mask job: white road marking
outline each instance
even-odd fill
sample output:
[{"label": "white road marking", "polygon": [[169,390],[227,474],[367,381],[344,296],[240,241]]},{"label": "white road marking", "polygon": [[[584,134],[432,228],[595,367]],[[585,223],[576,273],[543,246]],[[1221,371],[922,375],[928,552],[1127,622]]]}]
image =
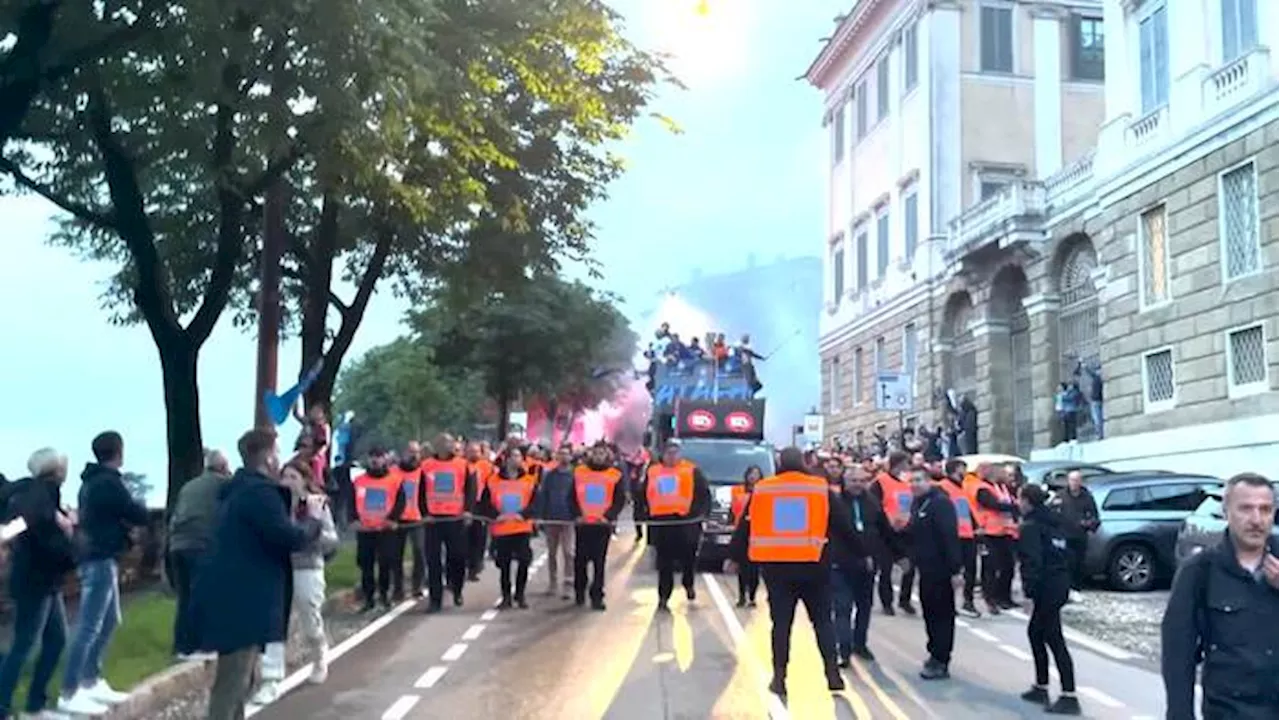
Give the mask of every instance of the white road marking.
[{"label": "white road marking", "polygon": [[974,635],[988,642],[999,643],[1000,641],[998,637],[984,630],[976,628],[971,628],[970,632]]},{"label": "white road marking", "polygon": [[421,689],[428,689],[432,687],[445,675],[448,670],[447,666],[432,666],[415,682],[414,687]]},{"label": "white road marking", "polygon": [[[1063,633],[1065,638],[1069,641],[1112,659],[1120,661],[1130,661],[1139,657],[1135,654],[1124,650],[1113,645],[1070,628],[1064,627]],[[1030,618],[1024,613],[1018,610],[1009,610],[1004,613],[1011,617],[1027,622]]]},{"label": "white road marking", "polygon": [[[417,605],[417,600],[406,600],[382,615],[327,652],[325,658],[329,665],[368,639],[402,615]],[[277,700],[304,683],[312,671],[312,664],[308,663],[281,681]],[[246,709],[245,718],[253,717],[265,706],[254,705]]]},{"label": "white road marking", "polygon": [[381,720],[403,720],[419,701],[421,696],[413,695],[403,695],[381,716]]},{"label": "white road marking", "polygon": [[458,660],[466,651],[469,646],[465,643],[455,643],[446,650],[442,656],[442,660],[446,662],[452,662]]},{"label": "white road marking", "polygon": [[956,619],[955,623],[957,627],[966,628],[970,628],[970,623],[964,620]]},{"label": "white road marking", "polygon": [[1020,649],[1006,644],[1000,644],[998,647],[1004,652],[1023,661],[1031,661],[1032,659],[1031,655]]},{"label": "white road marking", "polygon": [[491,609],[487,610],[480,615],[480,620],[486,622],[491,621],[497,617],[498,613],[496,610]]},{"label": "white road marking", "polygon": [[473,641],[479,638],[486,626],[483,624],[473,624],[464,632],[461,638],[464,641]]},{"label": "white road marking", "polygon": [[1100,691],[1091,687],[1079,687],[1077,690],[1078,694],[1086,697],[1102,705],[1112,708],[1120,708],[1125,707],[1123,703]]},{"label": "white road marking", "polygon": [[779,697],[768,690],[769,677],[757,658],[746,637],[745,630],[726,598],[714,576],[703,572],[702,577],[712,598],[713,602],[722,618],[736,647],[739,657],[755,667],[759,677],[761,696],[771,720],[787,720],[791,717],[788,710]]}]

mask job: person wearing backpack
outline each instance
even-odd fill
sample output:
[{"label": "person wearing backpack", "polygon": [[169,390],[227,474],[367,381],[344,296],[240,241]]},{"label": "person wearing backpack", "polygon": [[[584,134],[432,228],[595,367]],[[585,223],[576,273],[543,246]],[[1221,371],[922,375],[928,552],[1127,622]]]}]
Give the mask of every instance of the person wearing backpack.
[{"label": "person wearing backpack", "polygon": [[[1025,701],[1043,705],[1048,714],[1081,715],[1081,708],[1076,693],[1073,661],[1063,634],[1061,610],[1066,603],[1071,589],[1071,570],[1064,533],[1060,525],[1060,517],[1046,508],[1047,492],[1039,485],[1027,484],[1020,488],[1018,498],[1022,519],[1019,528],[1017,551],[1024,595],[1030,604],[1027,631],[1034,662],[1035,678],[1033,686],[1020,695]],[[1061,694],[1051,702],[1049,693],[1049,653],[1052,653],[1060,677]]]},{"label": "person wearing backpack", "polygon": [[1241,473],[1227,480],[1223,500],[1227,528],[1220,543],[1187,558],[1176,573],[1161,627],[1161,667],[1165,688],[1168,720],[1194,720],[1196,678],[1199,665],[1202,694],[1201,716],[1206,720],[1274,720],[1280,713],[1278,697],[1280,614],[1277,590],[1280,573],[1276,541],[1271,535],[1276,515],[1276,497],[1271,481],[1255,473]]}]

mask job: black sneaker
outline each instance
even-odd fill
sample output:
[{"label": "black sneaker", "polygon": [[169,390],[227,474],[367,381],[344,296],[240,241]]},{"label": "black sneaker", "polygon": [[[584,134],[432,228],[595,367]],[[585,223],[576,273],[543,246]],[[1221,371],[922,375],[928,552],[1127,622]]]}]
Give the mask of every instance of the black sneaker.
[{"label": "black sneaker", "polygon": [[931,659],[926,662],[919,675],[922,679],[929,680],[935,680],[948,679],[950,675],[947,667]]},{"label": "black sneaker", "polygon": [[901,611],[907,615],[912,616],[916,616],[916,610],[912,604],[908,601],[900,603],[898,607]]},{"label": "black sneaker", "polygon": [[603,612],[607,609],[605,604],[603,600],[593,600],[591,604],[592,610],[597,611]]},{"label": "black sneaker", "polygon": [[441,612],[442,608],[442,602],[439,600],[430,600],[425,612],[429,614],[433,614]]},{"label": "black sneaker", "polygon": [[885,605],[882,609],[883,614],[887,616],[895,616],[896,613],[894,609],[891,605]]},{"label": "black sneaker", "polygon": [[1061,695],[1051,704],[1045,707],[1046,714],[1067,715],[1082,715],[1082,710],[1078,698],[1073,695]]},{"label": "black sneaker", "polygon": [[518,598],[515,602],[516,606],[521,609],[528,609],[529,605],[524,598]]},{"label": "black sneaker", "polygon": [[695,587],[685,587],[686,595],[686,599],[689,601],[695,601],[697,596]]},{"label": "black sneaker", "polygon": [[660,600],[656,608],[656,612],[666,614],[670,612],[669,606],[666,600]]},{"label": "black sneaker", "polygon": [[779,697],[785,699],[787,696],[787,691],[785,681],[783,678],[775,676],[769,684],[768,688],[770,692]]},{"label": "black sneaker", "polygon": [[471,571],[468,575],[468,582],[478,582],[480,578],[480,574],[479,571]]},{"label": "black sneaker", "polygon": [[1033,686],[1029,689],[1021,693],[1020,697],[1025,701],[1042,705],[1048,705],[1050,702],[1050,697],[1046,688],[1039,686]]},{"label": "black sneaker", "polygon": [[583,607],[585,604],[585,598],[582,596],[578,596],[574,598],[575,606],[579,607]]},{"label": "black sneaker", "polygon": [[736,606],[738,608],[742,608],[746,607],[746,602],[747,602],[745,598],[740,597],[737,601]]},{"label": "black sneaker", "polygon": [[376,610],[377,605],[373,602],[365,602],[360,611],[362,613],[370,613]]},{"label": "black sneaker", "polygon": [[837,661],[837,666],[843,669],[847,669],[851,667],[851,662],[850,655],[848,654],[841,653]]},{"label": "black sneaker", "polygon": [[757,607],[757,603],[755,599],[750,599],[747,603],[747,607],[753,609]]},{"label": "black sneaker", "polygon": [[827,685],[829,691],[834,693],[844,691],[846,687],[843,677],[837,668],[832,668],[826,672]]},{"label": "black sneaker", "polygon": [[510,609],[512,608],[512,602],[510,598],[503,598],[497,607],[501,610]]},{"label": "black sneaker", "polygon": [[875,656],[867,647],[863,646],[864,647],[854,647],[851,654],[867,662],[875,662]]},{"label": "black sneaker", "polygon": [[389,598],[385,597],[379,598],[379,604],[380,608],[384,610],[388,610],[391,608],[392,604]]},{"label": "black sneaker", "polygon": [[463,595],[461,591],[453,593],[453,603],[456,607],[460,607],[463,605],[464,601]]},{"label": "black sneaker", "polygon": [[961,613],[971,618],[977,618],[981,617],[981,613],[971,601],[963,605],[961,609]]}]

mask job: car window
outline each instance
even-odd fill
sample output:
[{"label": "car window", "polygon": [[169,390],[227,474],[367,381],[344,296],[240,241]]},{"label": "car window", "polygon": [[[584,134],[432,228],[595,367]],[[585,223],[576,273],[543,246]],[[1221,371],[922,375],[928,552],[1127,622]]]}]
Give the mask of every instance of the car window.
[{"label": "car window", "polygon": [[1188,483],[1186,484],[1158,484],[1147,486],[1142,509],[1160,511],[1175,511],[1194,512],[1208,494],[1201,485]]},{"label": "car window", "polygon": [[1219,520],[1224,519],[1221,496],[1209,494],[1196,509],[1195,514],[1198,515],[1212,517]]},{"label": "car window", "polygon": [[1107,496],[1103,505],[1103,509],[1108,510],[1136,510],[1141,509],[1142,496],[1142,488],[1119,488],[1110,492]]},{"label": "car window", "polygon": [[747,468],[752,465],[759,465],[766,478],[774,473],[774,457],[770,446],[738,442],[700,442],[686,441],[682,447],[682,456],[698,465],[710,483],[739,483]]}]

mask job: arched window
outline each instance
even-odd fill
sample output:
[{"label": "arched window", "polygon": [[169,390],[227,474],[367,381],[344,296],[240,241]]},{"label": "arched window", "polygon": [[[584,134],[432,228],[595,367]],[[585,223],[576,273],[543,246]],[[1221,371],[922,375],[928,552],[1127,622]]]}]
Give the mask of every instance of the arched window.
[{"label": "arched window", "polygon": [[[1062,380],[1071,381],[1078,362],[1082,361],[1087,365],[1097,366],[1099,357],[1098,291],[1092,274],[1097,266],[1095,250],[1087,239],[1082,238],[1068,250],[1060,269],[1058,283],[1060,299],[1059,322],[1059,334],[1060,372]],[[1086,407],[1079,418],[1078,435],[1080,439],[1093,439],[1096,434]],[[1086,399],[1090,397],[1091,381],[1086,373],[1079,379]]]},{"label": "arched window", "polygon": [[953,296],[949,304],[949,321],[946,325],[947,338],[952,345],[947,370],[947,388],[955,391],[957,400],[967,392],[972,397],[976,397],[977,376],[976,359],[976,343],[972,329],[974,314],[971,298],[966,294]]}]

